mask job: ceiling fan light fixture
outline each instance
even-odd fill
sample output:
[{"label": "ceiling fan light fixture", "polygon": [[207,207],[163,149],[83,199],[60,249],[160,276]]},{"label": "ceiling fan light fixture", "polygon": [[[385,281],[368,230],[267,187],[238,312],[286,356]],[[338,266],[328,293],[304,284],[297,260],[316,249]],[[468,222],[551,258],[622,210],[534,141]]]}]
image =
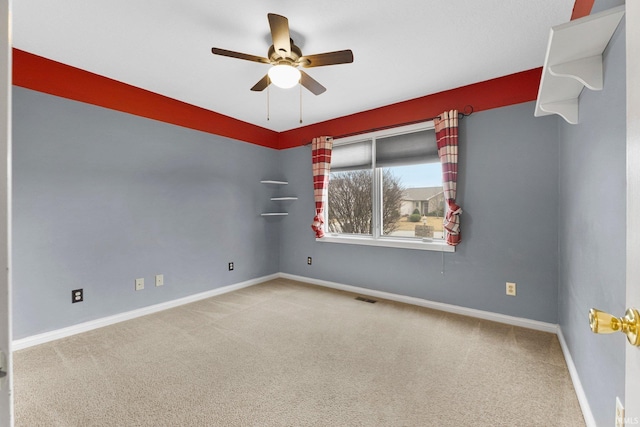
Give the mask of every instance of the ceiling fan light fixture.
[{"label": "ceiling fan light fixture", "polygon": [[269,69],[268,74],[269,78],[273,84],[281,88],[286,89],[291,88],[297,84],[300,80],[301,75],[300,71],[296,68],[290,65],[286,64],[279,64],[275,65]]}]

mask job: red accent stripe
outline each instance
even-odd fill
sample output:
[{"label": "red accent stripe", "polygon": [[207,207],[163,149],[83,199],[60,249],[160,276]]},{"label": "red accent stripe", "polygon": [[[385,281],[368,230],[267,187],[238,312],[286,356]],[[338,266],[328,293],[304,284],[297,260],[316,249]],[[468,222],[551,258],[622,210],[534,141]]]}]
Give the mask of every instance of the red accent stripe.
[{"label": "red accent stripe", "polygon": [[13,84],[19,86],[54,95],[136,115],[172,124],[273,148],[278,146],[278,133],[258,126],[142,89],[92,73],[14,48],[13,53]]},{"label": "red accent stripe", "polygon": [[571,20],[579,19],[590,14],[595,0],[576,0],[574,6],[571,18]]},{"label": "red accent stripe", "polygon": [[467,104],[473,106],[475,112],[536,100],[542,68],[538,68],[394,104],[279,133],[208,110],[198,107],[39,56],[17,49],[13,49],[13,84],[38,91],[197,130],[277,149],[284,149],[304,145],[318,135],[340,135],[363,131],[372,127],[387,127],[435,116],[445,109],[457,109],[462,112]]},{"label": "red accent stripe", "polygon": [[430,95],[310,125],[290,130],[280,133],[278,148],[283,149],[290,148],[306,144],[318,135],[341,135],[355,133],[371,128],[373,123],[377,129],[437,116],[444,109],[457,109],[462,112],[466,105],[471,105],[476,112],[536,100],[542,69],[542,67]]}]

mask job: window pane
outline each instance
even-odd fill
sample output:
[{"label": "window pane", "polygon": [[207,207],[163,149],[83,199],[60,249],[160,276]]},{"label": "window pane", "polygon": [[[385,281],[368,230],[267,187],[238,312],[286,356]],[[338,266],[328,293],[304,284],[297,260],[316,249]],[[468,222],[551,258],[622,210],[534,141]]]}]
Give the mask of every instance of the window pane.
[{"label": "window pane", "polygon": [[372,169],[366,170],[355,170],[331,173],[328,190],[328,226],[329,232],[334,233],[372,235],[372,192],[373,176]]},{"label": "window pane", "polygon": [[382,235],[387,236],[402,237],[443,239],[444,196],[442,185],[442,170],[439,162],[414,165],[382,168]]}]

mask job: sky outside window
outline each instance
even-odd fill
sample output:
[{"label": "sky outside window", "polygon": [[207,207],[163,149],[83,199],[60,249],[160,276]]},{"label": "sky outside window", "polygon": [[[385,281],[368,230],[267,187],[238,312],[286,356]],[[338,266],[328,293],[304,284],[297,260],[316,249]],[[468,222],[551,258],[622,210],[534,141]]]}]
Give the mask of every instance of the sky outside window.
[{"label": "sky outside window", "polygon": [[404,188],[410,188],[431,187],[442,186],[442,170],[440,162],[433,162],[435,163],[401,166],[394,166],[393,169],[394,175],[400,178],[401,183]]}]

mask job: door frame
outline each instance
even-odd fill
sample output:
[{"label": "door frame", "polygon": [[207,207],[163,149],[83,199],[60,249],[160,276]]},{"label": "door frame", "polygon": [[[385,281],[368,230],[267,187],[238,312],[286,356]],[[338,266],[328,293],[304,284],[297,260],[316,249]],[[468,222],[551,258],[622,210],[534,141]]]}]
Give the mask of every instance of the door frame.
[{"label": "door frame", "polygon": [[[626,282],[626,301],[627,307],[640,308],[640,253],[640,100],[640,83],[637,78],[640,73],[640,3],[636,0],[626,0],[626,89],[627,165],[626,169],[627,179],[627,205]],[[625,417],[627,425],[640,425],[640,356],[640,347],[626,345],[625,356]]]},{"label": "door frame", "polygon": [[11,96],[12,78],[11,9],[12,0],[0,0],[0,131],[0,149],[2,160],[0,164],[0,272],[0,327],[0,351],[4,356],[6,377],[0,379],[0,425],[7,426],[13,426],[13,404],[12,357],[11,346],[12,339],[11,280],[11,199],[12,178],[11,165],[12,161],[11,146],[12,133],[11,128],[11,110],[12,100]]}]

